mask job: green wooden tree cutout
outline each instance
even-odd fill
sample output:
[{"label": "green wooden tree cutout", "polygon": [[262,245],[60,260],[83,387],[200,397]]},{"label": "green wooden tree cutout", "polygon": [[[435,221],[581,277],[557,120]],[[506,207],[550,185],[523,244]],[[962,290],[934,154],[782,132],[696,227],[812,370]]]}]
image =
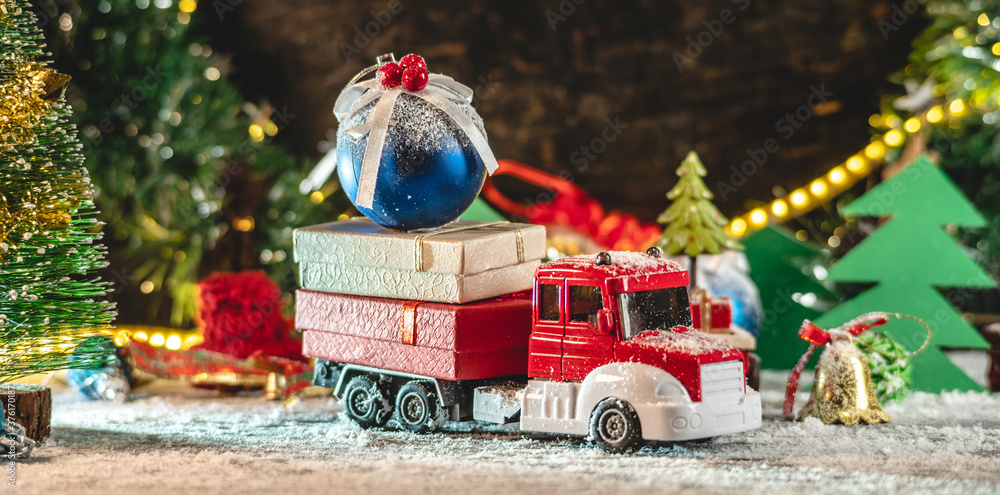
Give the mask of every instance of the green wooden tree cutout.
[{"label": "green wooden tree cutout", "polygon": [[[926,321],[932,329],[931,343],[926,350],[912,358],[913,389],[932,392],[948,390],[982,390],[979,386],[946,357],[941,348],[988,348],[988,344],[940,292],[937,288],[990,288],[997,285],[960,247],[944,230],[944,226],[983,227],[986,221],[945,174],[925,157],[921,157],[894,177],[880,184],[841,211],[846,216],[868,216],[891,217],[886,223],[846,255],[830,269],[829,278],[837,282],[879,283],[829,312],[816,322],[823,327],[837,326],[856,316],[871,311],[898,312],[918,317]],[[924,339],[925,331],[916,324],[893,321],[884,328],[904,347],[914,351]]]},{"label": "green wooden tree cutout", "polygon": [[750,266],[750,276],[759,289],[763,311],[760,334],[756,352],[761,358],[761,367],[772,369],[792,369],[809,344],[797,337],[798,330],[804,319],[814,320],[822,315],[821,311],[800,303],[802,296],[813,297],[822,302],[833,299],[834,294],[815,277],[812,268],[822,260],[823,256],[818,246],[800,241],[790,232],[778,226],[769,226],[750,235],[743,241]]},{"label": "green wooden tree cutout", "polygon": [[667,199],[674,201],[658,218],[658,222],[666,225],[663,233],[657,244],[668,256],[683,253],[692,258],[691,283],[695,286],[696,257],[701,254],[718,254],[724,249],[742,249],[741,245],[731,238],[724,229],[728,222],[727,218],[721,214],[711,201],[714,197],[701,178],[705,176],[707,172],[696,152],[691,151],[676,171],[680,181],[667,193]]}]

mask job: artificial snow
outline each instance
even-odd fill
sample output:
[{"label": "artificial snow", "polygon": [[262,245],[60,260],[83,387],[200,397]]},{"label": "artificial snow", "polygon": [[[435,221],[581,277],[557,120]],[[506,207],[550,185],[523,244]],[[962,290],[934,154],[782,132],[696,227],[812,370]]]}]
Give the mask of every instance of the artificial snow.
[{"label": "artificial snow", "polygon": [[[220,398],[216,393],[161,381],[139,390],[148,393],[125,404],[87,401],[69,390],[55,389],[52,437],[27,460],[16,462],[15,483],[22,493],[137,493],[150,494],[209,493],[477,494],[500,493],[551,494],[561,493],[640,494],[661,493],[776,494],[914,493],[959,494],[1000,493],[1000,396],[983,393],[914,394],[901,404],[886,407],[895,420],[888,425],[825,425],[818,421],[788,422],[778,420],[787,372],[762,372],[765,421],[760,430],[719,437],[704,443],[688,442],[648,446],[633,455],[612,455],[591,447],[582,439],[523,433],[481,423],[447,425],[444,432],[420,435],[392,430],[362,430],[340,414],[341,408],[333,398],[307,399],[290,410],[255,393]],[[798,410],[809,396],[803,392],[797,399]]]},{"label": "artificial snow", "polygon": [[668,352],[696,355],[702,355],[720,352],[731,352],[734,348],[720,338],[699,331],[660,331],[644,333],[630,341],[640,346],[646,346],[664,350]]},{"label": "artificial snow", "polygon": [[591,254],[568,257],[557,260],[555,266],[560,268],[564,266],[581,270],[585,270],[589,268],[598,267],[606,271],[610,276],[641,275],[657,273],[672,273],[684,270],[677,262],[664,258],[656,258],[643,253],[624,251],[608,251],[611,258],[611,265],[595,265],[596,256]]}]

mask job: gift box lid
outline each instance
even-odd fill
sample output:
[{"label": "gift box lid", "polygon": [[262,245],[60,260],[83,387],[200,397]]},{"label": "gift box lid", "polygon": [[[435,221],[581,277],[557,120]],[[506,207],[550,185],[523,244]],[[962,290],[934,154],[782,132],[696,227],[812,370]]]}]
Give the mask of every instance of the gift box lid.
[{"label": "gift box lid", "polygon": [[459,221],[440,228],[406,232],[385,228],[366,218],[354,218],[345,220],[296,229],[293,235],[295,260],[395,269],[469,275],[493,269],[541,259],[545,251],[545,230],[544,226],[505,222]]}]

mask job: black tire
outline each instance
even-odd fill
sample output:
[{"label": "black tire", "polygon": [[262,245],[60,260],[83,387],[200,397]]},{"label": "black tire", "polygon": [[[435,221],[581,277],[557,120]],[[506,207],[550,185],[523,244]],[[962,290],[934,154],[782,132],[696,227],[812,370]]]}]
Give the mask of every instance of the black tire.
[{"label": "black tire", "polygon": [[613,453],[624,453],[636,451],[641,445],[642,438],[640,421],[634,409],[626,402],[620,399],[608,398],[599,403],[592,414],[590,422],[590,438],[606,451]]},{"label": "black tire", "polygon": [[378,427],[384,426],[392,415],[392,408],[391,393],[386,386],[368,376],[360,375],[350,380],[341,396],[346,415],[354,420],[363,428]]},{"label": "black tire", "polygon": [[396,402],[397,420],[402,427],[413,432],[424,432],[435,431],[443,425],[447,418],[447,412],[439,402],[436,390],[431,383],[413,380],[407,383],[398,391]]}]

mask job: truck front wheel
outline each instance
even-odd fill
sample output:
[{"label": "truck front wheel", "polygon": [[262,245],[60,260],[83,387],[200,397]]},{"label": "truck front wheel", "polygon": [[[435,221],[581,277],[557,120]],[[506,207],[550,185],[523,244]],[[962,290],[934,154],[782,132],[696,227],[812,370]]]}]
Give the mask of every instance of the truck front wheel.
[{"label": "truck front wheel", "polygon": [[592,414],[590,424],[590,437],[604,450],[613,453],[622,453],[634,451],[640,446],[642,436],[639,419],[633,408],[626,402],[620,399],[608,398],[599,403]]},{"label": "truck front wheel", "polygon": [[397,396],[396,405],[397,414],[400,425],[411,431],[418,432],[434,431],[444,424],[447,418],[447,412],[440,404],[438,400],[436,390],[430,383],[415,380],[407,383],[401,388]]},{"label": "truck front wheel", "polygon": [[364,428],[384,426],[392,414],[392,404],[390,400],[391,394],[388,389],[368,376],[361,375],[353,378],[347,385],[343,394],[343,404],[345,408],[345,413]]}]

